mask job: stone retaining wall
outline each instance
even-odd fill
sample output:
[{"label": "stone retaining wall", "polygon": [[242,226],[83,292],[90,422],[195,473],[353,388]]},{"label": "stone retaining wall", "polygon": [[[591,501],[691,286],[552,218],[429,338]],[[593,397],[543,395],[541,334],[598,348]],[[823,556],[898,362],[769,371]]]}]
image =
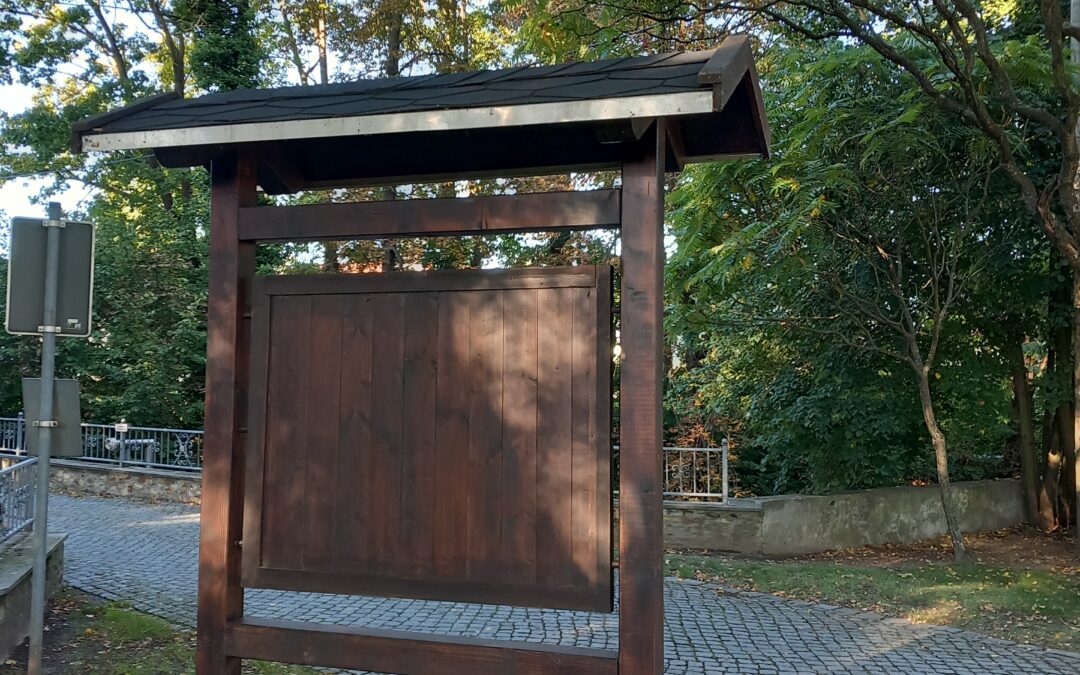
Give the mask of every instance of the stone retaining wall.
[{"label": "stone retaining wall", "polygon": [[[31,600],[31,574],[33,566],[33,538],[28,535],[21,535],[8,543],[0,546],[0,661],[8,657],[29,635]],[[47,539],[46,596],[51,597],[61,589],[64,565],[64,542],[66,534],[50,534]]]},{"label": "stone retaining wall", "polygon": [[[753,555],[786,556],[867,545],[911,543],[940,536],[946,532],[937,486],[906,486],[841,493],[827,496],[789,495],[748,499],[731,499],[728,504],[669,501],[664,506],[665,545],[677,549],[703,549]],[[200,504],[200,475],[141,468],[123,468],[64,460],[54,461],[51,482],[54,487],[69,493]],[[1023,523],[1022,487],[1017,479],[954,483],[960,522],[965,533],[993,530]]]},{"label": "stone retaining wall", "polygon": [[123,497],[151,501],[165,501],[199,505],[201,496],[201,475],[194,472],[190,473],[144,468],[132,468],[67,460],[54,460],[51,464],[50,487],[59,491],[82,495]]}]

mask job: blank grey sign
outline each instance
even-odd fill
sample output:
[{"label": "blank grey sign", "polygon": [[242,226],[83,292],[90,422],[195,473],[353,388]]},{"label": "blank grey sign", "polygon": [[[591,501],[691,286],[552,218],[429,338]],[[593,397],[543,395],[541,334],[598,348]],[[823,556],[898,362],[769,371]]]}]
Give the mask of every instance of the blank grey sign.
[{"label": "blank grey sign", "polygon": [[26,420],[25,436],[28,455],[38,455],[38,427],[33,426],[33,421],[54,420],[59,424],[53,430],[50,456],[55,457],[80,457],[83,453],[81,433],[81,416],[78,381],[71,379],[56,379],[54,393],[54,410],[52,414],[42,416],[40,408],[41,384],[40,378],[23,378],[23,397]]},{"label": "blank grey sign", "polygon": [[[43,322],[46,244],[47,228],[43,226],[44,219],[13,218],[12,227],[7,296],[6,331],[13,334],[40,335],[39,327]],[[57,322],[62,330],[57,335],[73,337],[88,337],[90,332],[93,277],[94,229],[90,223],[67,222],[60,231],[59,268],[57,308]]]}]

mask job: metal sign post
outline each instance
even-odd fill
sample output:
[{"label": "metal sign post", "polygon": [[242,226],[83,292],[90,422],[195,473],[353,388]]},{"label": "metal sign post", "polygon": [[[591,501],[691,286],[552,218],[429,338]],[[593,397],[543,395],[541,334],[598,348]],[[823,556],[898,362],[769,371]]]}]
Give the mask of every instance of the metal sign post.
[{"label": "metal sign post", "polygon": [[44,290],[43,322],[40,328],[42,333],[41,382],[40,415],[51,419],[33,421],[39,434],[35,516],[33,529],[35,554],[32,579],[31,600],[30,644],[28,666],[29,675],[39,675],[42,671],[43,632],[46,586],[48,493],[52,430],[56,423],[52,418],[55,372],[56,334],[61,330],[56,321],[57,292],[59,268],[60,230],[63,225],[60,205],[54,202],[49,204],[48,220],[44,223],[47,233]]},{"label": "metal sign post", "polygon": [[[31,420],[31,434],[37,433],[37,477],[33,531],[34,561],[31,589],[30,643],[28,669],[29,675],[41,675],[42,669],[44,614],[46,600],[47,526],[50,462],[54,437],[53,430],[59,425],[54,398],[56,389],[55,366],[57,336],[88,337],[90,330],[93,265],[93,227],[85,223],[68,223],[63,220],[60,204],[54,202],[49,204],[47,220],[16,218],[12,225],[12,241],[8,272],[8,292],[5,327],[9,333],[41,335],[42,340],[41,371],[38,412]],[[65,426],[78,425],[77,417],[74,422],[66,418]]]}]

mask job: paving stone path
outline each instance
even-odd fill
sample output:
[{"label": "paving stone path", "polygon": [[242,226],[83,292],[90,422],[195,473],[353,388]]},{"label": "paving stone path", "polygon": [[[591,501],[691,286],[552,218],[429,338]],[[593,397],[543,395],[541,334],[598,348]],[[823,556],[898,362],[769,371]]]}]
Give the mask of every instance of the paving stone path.
[{"label": "paving stone path", "polygon": [[[1080,674],[1080,654],[1035,648],[951,628],[920,625],[854,610],[780,599],[763,594],[728,591],[712,584],[669,579],[665,582],[667,675],[827,673],[1032,674]],[[177,505],[150,505],[121,500],[52,496],[49,529],[70,534],[66,547],[66,580],[72,586],[101,597],[128,601],[136,608],[186,626],[194,626],[197,571],[198,512],[194,508]],[[613,615],[419,601],[253,590],[246,595],[246,613],[255,616],[371,626],[494,638],[552,642],[587,647],[616,648],[618,623]]]}]

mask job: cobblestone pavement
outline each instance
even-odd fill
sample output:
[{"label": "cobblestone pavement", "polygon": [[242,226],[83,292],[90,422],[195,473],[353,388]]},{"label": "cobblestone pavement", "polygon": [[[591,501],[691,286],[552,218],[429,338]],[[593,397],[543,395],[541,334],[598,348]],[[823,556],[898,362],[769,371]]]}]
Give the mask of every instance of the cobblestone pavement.
[{"label": "cobblestone pavement", "polygon": [[[1035,648],[951,628],[921,625],[854,610],[780,599],[764,594],[727,591],[712,584],[669,579],[665,582],[667,675],[818,673],[1043,674],[1080,674],[1080,654]],[[137,608],[186,626],[194,625],[195,615],[198,514],[195,508],[177,505],[149,505],[121,500],[52,496],[49,529],[70,534],[66,547],[66,581],[75,587],[104,598],[126,600]],[[569,645],[616,648],[617,621],[613,615],[417,601],[256,590],[247,592],[246,610],[249,615],[521,640],[556,642]]]}]

